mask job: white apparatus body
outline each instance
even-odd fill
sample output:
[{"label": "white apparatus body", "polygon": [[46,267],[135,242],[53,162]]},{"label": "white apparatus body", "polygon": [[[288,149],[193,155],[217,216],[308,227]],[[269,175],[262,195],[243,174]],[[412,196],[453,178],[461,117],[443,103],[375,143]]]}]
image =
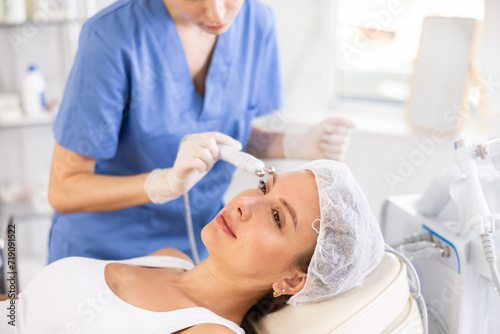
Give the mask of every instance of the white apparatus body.
[{"label": "white apparatus body", "polygon": [[[495,286],[495,275],[491,268],[492,264],[486,260],[496,257],[496,267],[500,266],[500,178],[500,171],[494,168],[493,153],[489,162],[481,164],[476,163],[480,144],[476,150],[465,141],[458,140],[456,145],[455,158],[457,165],[449,168],[437,176],[423,194],[392,196],[387,199],[382,215],[382,228],[386,242],[390,244],[397,243],[411,234],[425,232],[431,241],[447,249],[449,255],[431,259],[420,259],[413,261],[420,279],[429,315],[429,333],[464,334],[497,334],[500,329],[500,296]],[[496,245],[496,249],[487,246],[489,255],[485,256],[484,245],[488,243],[483,236],[491,232],[491,244]]]},{"label": "white apparatus body", "polygon": [[480,182],[479,174],[473,150],[470,143],[466,139],[461,139],[456,142],[455,155],[456,162],[463,176],[451,183],[450,190],[451,197],[459,203],[460,216],[459,233],[465,235],[471,229],[478,235],[488,232],[494,232],[495,226],[491,212]]}]

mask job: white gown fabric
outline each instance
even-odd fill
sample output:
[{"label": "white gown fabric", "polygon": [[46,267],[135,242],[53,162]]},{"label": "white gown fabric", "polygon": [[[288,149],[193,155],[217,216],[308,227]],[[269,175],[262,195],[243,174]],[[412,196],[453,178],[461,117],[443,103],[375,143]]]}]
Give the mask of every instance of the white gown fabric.
[{"label": "white gown fabric", "polygon": [[105,261],[79,257],[70,257],[55,262],[47,266],[31,281],[15,303],[15,326],[10,325],[12,310],[8,309],[10,301],[0,302],[0,334],[41,334],[68,333],[97,334],[104,333],[163,334],[172,333],[198,324],[209,323],[222,325],[239,334],[244,334],[243,330],[236,324],[202,307],[195,307],[166,312],[154,312],[135,307],[118,298],[107,286],[104,274],[105,266],[112,262],[151,267],[178,268],[189,270],[193,268],[193,264],[183,259],[167,256],[149,256],[121,261]]}]

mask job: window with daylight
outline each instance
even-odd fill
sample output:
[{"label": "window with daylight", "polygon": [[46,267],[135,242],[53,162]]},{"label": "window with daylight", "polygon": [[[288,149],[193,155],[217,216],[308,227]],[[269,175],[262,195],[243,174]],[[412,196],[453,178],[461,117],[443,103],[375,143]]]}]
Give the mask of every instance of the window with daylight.
[{"label": "window with daylight", "polygon": [[483,20],[484,16],[484,0],[337,0],[336,11],[336,64],[338,76],[338,93],[341,98],[369,99],[401,102],[405,100],[409,93],[408,80],[413,71],[415,59],[418,53],[422,24],[426,16],[467,17]]}]

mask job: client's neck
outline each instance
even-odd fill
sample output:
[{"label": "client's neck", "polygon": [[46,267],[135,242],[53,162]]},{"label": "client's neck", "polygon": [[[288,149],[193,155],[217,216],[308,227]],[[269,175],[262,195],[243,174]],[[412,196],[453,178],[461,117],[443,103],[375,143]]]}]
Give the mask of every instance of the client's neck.
[{"label": "client's neck", "polygon": [[179,276],[176,282],[200,307],[204,307],[225,318],[239,324],[248,310],[252,306],[268,292],[263,289],[261,291],[253,286],[247,284],[230,273],[226,272],[217,266],[215,262],[209,257],[198,265],[193,269]]}]

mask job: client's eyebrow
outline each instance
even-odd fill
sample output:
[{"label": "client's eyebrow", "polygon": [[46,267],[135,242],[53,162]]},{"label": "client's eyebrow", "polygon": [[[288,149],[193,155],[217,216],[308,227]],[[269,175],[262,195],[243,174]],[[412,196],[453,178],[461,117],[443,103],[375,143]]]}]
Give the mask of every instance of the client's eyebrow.
[{"label": "client's eyebrow", "polygon": [[[292,206],[289,205],[286,201],[286,200],[281,197],[279,199],[280,201],[285,207],[288,211],[293,220],[295,230],[296,230],[297,222],[297,216],[295,211]],[[273,188],[277,182],[278,176],[279,175],[275,174],[273,176]]]}]

